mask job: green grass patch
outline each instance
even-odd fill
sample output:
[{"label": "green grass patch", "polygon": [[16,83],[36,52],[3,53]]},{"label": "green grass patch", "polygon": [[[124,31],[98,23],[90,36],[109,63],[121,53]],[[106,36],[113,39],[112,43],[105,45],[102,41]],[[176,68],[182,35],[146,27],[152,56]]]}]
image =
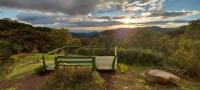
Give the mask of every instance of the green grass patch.
[{"label": "green grass patch", "polygon": [[34,69],[40,66],[42,64],[36,63],[38,64],[19,64],[14,67],[11,73],[6,76],[5,79],[18,79],[23,78],[23,77],[34,73]]},{"label": "green grass patch", "polygon": [[[15,55],[10,58],[11,59],[16,63],[12,63],[12,69],[11,66],[9,72],[8,72],[6,73],[8,74],[4,75],[4,79],[8,80],[12,80],[19,79],[31,74],[38,73],[38,69],[42,66],[42,54],[36,54],[30,53],[32,54],[27,54]],[[54,62],[54,57],[58,55],[45,55],[45,58],[47,65],[55,63]],[[5,70],[1,72],[6,72],[6,70]],[[0,68],[3,67],[2,65]],[[5,68],[5,65],[4,66]]]}]

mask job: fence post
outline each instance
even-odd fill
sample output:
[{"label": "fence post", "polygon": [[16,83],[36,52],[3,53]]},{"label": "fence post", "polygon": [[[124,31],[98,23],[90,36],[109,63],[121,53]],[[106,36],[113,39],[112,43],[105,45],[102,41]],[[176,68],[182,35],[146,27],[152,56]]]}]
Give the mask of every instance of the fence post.
[{"label": "fence post", "polygon": [[96,58],[94,57],[92,57],[92,70],[95,71],[96,69],[96,61],[95,63]]},{"label": "fence post", "polygon": [[114,53],[115,51],[115,56],[117,56],[117,47],[115,45],[115,50]]},{"label": "fence post", "polygon": [[46,67],[45,58],[43,54],[42,57],[43,68],[46,70]]},{"label": "fence post", "polygon": [[57,57],[55,57],[54,60],[55,65],[55,69],[58,69]]},{"label": "fence post", "polygon": [[94,54],[94,51],[93,53],[94,49],[95,48],[91,47],[91,56],[95,55]]},{"label": "fence post", "polygon": [[69,48],[67,46],[65,49],[64,47],[64,52],[65,56],[68,56],[68,52]]}]

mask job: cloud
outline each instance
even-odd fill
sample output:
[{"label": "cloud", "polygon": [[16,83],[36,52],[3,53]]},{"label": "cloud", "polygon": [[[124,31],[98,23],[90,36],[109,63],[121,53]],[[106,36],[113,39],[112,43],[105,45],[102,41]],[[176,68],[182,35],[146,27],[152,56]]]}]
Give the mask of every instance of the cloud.
[{"label": "cloud", "polygon": [[140,23],[137,24],[143,24],[146,25],[144,24],[153,25],[161,25],[171,23],[187,23],[191,21],[189,20],[167,20],[163,21],[152,21]]},{"label": "cloud", "polygon": [[34,25],[41,25],[53,27],[69,27],[67,26],[72,27],[90,27],[107,26],[118,25],[123,23],[121,22],[116,21],[112,21],[111,22],[110,17],[75,17],[64,15],[60,14],[62,15],[57,14],[45,13],[39,12],[41,13],[22,13],[18,15],[17,14],[17,19],[24,22],[30,23]]},{"label": "cloud", "polygon": [[159,17],[160,16],[164,18],[176,17],[183,16],[189,16],[194,15],[199,13],[199,11],[167,11],[163,12],[158,12],[150,13],[152,14],[147,17]]},{"label": "cloud", "polygon": [[151,11],[159,11],[163,9],[163,4],[165,0],[128,0],[125,5],[124,5],[126,9],[130,9],[129,8],[133,10],[134,11],[140,10],[141,11],[146,11],[144,10]]},{"label": "cloud", "polygon": [[109,16],[102,16],[100,17],[96,17],[99,19],[107,20],[111,20],[112,18]]},{"label": "cloud", "polygon": [[100,3],[101,0],[0,0],[0,6],[3,7],[11,8],[28,9],[37,10],[41,11],[54,12],[61,12],[66,13],[72,15],[78,15],[87,14],[92,11],[95,10],[96,6]]},{"label": "cloud", "polygon": [[49,13],[20,13],[20,14],[16,16],[18,20],[33,24],[33,25],[38,24],[52,24],[60,22],[60,23],[63,22],[64,22],[64,18],[65,18],[69,17],[65,15],[60,15]]},{"label": "cloud", "polygon": [[88,14],[93,12],[98,13],[115,12],[119,11],[124,12],[128,12],[132,13],[137,12],[143,12],[148,10],[148,9],[152,11],[159,8],[160,9],[162,9],[163,4],[164,0],[13,0],[0,0],[0,7],[12,8],[19,9],[32,10],[36,10],[46,12],[59,12],[71,15],[88,15]]},{"label": "cloud", "polygon": [[82,21],[78,22],[74,22],[73,25],[81,27],[93,27],[106,26],[118,25],[123,24],[122,22],[114,21]]},{"label": "cloud", "polygon": [[[188,20],[182,20],[184,18],[179,18],[180,20],[176,20],[173,17],[191,16],[197,14],[199,14],[199,11],[184,11],[186,10],[178,11],[164,11],[163,7],[166,0],[0,0],[0,7],[3,7],[7,9],[9,8],[13,8],[16,10],[21,10],[19,15],[15,16],[18,20],[33,24],[34,25],[44,25],[44,26],[60,28],[67,27],[73,28],[78,27],[81,29],[81,27],[87,29],[87,27],[92,27],[89,29],[98,29],[94,27],[102,27],[105,29],[109,27],[119,27],[124,26],[133,27],[151,25],[167,25],[170,23],[181,23],[183,24],[188,22]],[[131,25],[123,24],[123,20],[128,20],[130,19],[131,20],[129,24]]]},{"label": "cloud", "polygon": [[124,19],[128,17],[125,16],[117,16],[115,17],[111,18],[113,19]]}]

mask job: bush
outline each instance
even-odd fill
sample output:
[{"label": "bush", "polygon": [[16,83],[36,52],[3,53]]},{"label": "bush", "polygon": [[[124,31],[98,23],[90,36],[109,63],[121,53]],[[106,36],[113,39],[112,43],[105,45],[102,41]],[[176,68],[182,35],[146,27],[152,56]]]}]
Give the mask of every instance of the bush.
[{"label": "bush", "polygon": [[185,37],[185,38],[183,37],[179,42],[178,44],[179,48],[180,49],[176,50],[176,53],[175,51],[173,57],[179,61],[182,62],[186,63],[184,65],[185,68],[182,69],[186,70],[185,74],[197,80],[200,80],[200,64],[199,60],[200,56],[200,40],[195,40],[189,39]]},{"label": "bush", "polygon": [[120,63],[118,63],[117,70],[119,72],[120,72],[124,73],[128,71],[128,66],[124,64]]},{"label": "bush", "polygon": [[119,62],[131,65],[131,64],[135,64],[148,65],[159,65],[164,59],[163,55],[162,54],[148,49],[144,50],[138,49],[119,49],[118,52],[118,56]]},{"label": "bush", "polygon": [[97,72],[92,72],[89,68],[71,67],[67,67],[63,69],[61,69],[51,74],[49,78],[40,89],[43,90],[104,90],[105,88],[105,83],[104,81]]},{"label": "bush", "polygon": [[[106,48],[94,48],[93,51],[93,55],[100,56],[104,56],[107,55],[105,56],[110,55],[114,55],[114,49]],[[78,54],[83,55],[91,55],[92,53],[90,48],[81,48],[78,52]]]},{"label": "bush", "polygon": [[11,48],[10,50],[11,46],[10,42],[9,42],[5,40],[0,40],[0,62],[7,60],[8,60],[12,53],[11,52]]}]

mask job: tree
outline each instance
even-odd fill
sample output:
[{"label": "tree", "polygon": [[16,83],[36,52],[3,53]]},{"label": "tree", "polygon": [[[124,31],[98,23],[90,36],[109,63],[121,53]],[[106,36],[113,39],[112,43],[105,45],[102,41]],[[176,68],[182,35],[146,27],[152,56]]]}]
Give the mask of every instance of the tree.
[{"label": "tree", "polygon": [[55,48],[53,49],[61,47],[68,45],[70,45],[72,42],[72,37],[70,33],[69,34],[68,30],[64,29],[60,29],[58,30],[53,30],[48,34],[49,36],[50,41],[49,42],[50,47]]},{"label": "tree", "polygon": [[200,18],[199,20],[195,20],[190,22],[188,26],[186,28],[185,35],[189,38],[196,39],[194,40],[199,40],[200,38]]},{"label": "tree", "polygon": [[150,30],[139,30],[135,35],[135,36],[132,41],[132,45],[136,47],[148,49],[154,49],[154,50],[158,48],[160,46],[158,38],[159,40],[162,36],[163,38],[163,34],[161,34],[161,32]]}]

